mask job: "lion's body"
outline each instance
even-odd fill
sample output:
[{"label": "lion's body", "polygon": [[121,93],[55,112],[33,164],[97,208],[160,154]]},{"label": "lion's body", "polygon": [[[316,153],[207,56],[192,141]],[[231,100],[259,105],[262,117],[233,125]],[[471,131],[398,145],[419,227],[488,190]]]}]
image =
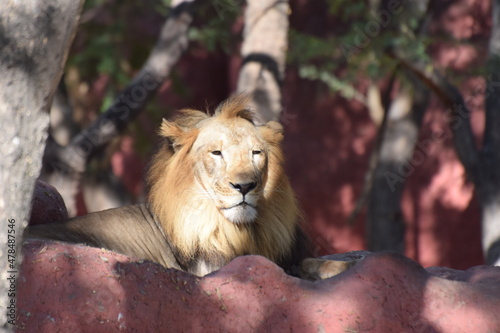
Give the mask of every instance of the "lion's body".
[{"label": "lion's body", "polygon": [[287,268],[301,260],[306,254],[304,238],[299,225],[300,213],[291,187],[282,167],[282,154],[279,145],[282,137],[280,124],[272,122],[260,127],[254,126],[252,115],[246,108],[246,99],[240,96],[232,99],[221,105],[212,117],[196,110],[184,110],[179,118],[171,122],[163,122],[160,133],[167,140],[154,157],[147,178],[149,189],[148,204],[104,211],[73,219],[63,224],[28,228],[30,236],[85,243],[157,262],[167,267],[179,268],[197,275],[204,275],[219,268],[237,256],[248,254],[262,255]]},{"label": "lion's body", "polygon": [[82,243],[91,246],[104,248],[128,255],[153,261],[167,267],[181,269],[160,227],[157,223],[146,205],[133,205],[93,213],[79,217],[73,218],[64,223],[39,225],[28,228],[26,236],[31,237],[50,239],[75,243]]}]

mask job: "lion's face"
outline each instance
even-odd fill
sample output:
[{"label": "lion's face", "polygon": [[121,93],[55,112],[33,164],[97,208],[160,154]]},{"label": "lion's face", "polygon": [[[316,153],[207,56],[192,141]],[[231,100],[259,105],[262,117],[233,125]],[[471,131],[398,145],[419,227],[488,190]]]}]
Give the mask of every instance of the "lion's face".
[{"label": "lion's face", "polygon": [[234,223],[249,223],[254,221],[258,214],[259,199],[262,197],[267,173],[267,160],[268,156],[267,145],[258,128],[248,121],[242,118],[236,118],[223,123],[212,117],[200,124],[199,133],[192,147],[191,154],[195,154],[195,176],[201,193],[211,198],[221,213],[230,221]]},{"label": "lion's face", "polygon": [[164,120],[159,131],[165,139],[164,144],[154,158],[148,173],[149,192],[148,201],[152,211],[171,241],[178,257],[197,266],[196,274],[205,274],[238,255],[259,254],[276,261],[289,257],[300,215],[292,189],[282,167],[283,159],[280,144],[283,138],[283,128],[279,123],[271,121],[263,125],[255,125],[254,113],[247,109],[248,99],[240,95],[231,98],[220,105],[212,117],[200,111],[187,109],[181,110],[180,115],[170,121]]}]

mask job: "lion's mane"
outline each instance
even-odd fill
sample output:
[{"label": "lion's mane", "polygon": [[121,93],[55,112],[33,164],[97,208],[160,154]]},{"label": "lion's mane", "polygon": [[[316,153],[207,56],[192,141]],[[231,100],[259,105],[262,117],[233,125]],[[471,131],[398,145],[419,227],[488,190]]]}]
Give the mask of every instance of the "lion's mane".
[{"label": "lion's mane", "polygon": [[[267,175],[262,175],[265,180],[263,194],[259,202],[257,219],[251,224],[236,224],[229,221],[219,212],[214,202],[210,200],[201,200],[192,189],[195,185],[196,163],[199,153],[190,148],[204,127],[199,125],[210,116],[200,111],[192,110],[182,110],[179,117],[168,123],[164,123],[160,131],[161,135],[168,138],[153,158],[147,177],[149,189],[148,200],[152,212],[163,228],[176,254],[183,261],[195,260],[199,257],[209,261],[226,262],[239,255],[252,254],[262,255],[276,262],[287,259],[291,254],[295,240],[300,214],[293,191],[283,169],[283,156],[280,144],[282,138],[281,127],[276,123],[268,123],[261,132],[267,145],[268,153]],[[254,122],[254,115],[248,110],[247,98],[237,95],[220,105],[213,116],[219,124],[238,117]]]}]

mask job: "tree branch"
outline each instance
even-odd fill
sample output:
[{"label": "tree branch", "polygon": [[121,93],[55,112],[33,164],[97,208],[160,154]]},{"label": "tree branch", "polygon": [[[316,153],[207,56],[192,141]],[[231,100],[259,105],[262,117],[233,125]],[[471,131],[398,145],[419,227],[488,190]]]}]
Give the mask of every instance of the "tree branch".
[{"label": "tree branch", "polygon": [[[87,160],[99,149],[108,144],[110,140],[122,132],[126,125],[138,115],[163,82],[168,78],[171,70],[180,58],[181,54],[186,50],[188,44],[187,31],[193,18],[190,12],[190,4],[182,3],[173,9],[162,28],[159,39],[141,70],[115,100],[108,110],[101,115],[92,125],[73,139],[71,143],[72,148],[84,153]],[[90,142],[92,146],[89,153],[84,152],[90,148],[86,147]]]},{"label": "tree branch", "polygon": [[446,114],[447,120],[453,133],[453,138],[456,151],[458,156],[471,180],[476,184],[479,180],[478,172],[479,158],[478,150],[475,146],[473,133],[469,121],[470,113],[461,94],[456,87],[450,83],[437,71],[421,63],[414,63],[409,61],[390,50],[389,55],[398,60],[403,67],[412,73],[434,92],[447,108]]},{"label": "tree branch", "polygon": [[81,176],[85,169],[87,163],[96,153],[102,149],[115,137],[141,112],[148,101],[156,92],[160,86],[168,77],[171,70],[187,47],[188,41],[187,32],[192,20],[191,11],[195,1],[185,0],[177,3],[165,21],[158,40],[143,67],[130,83],[118,96],[109,108],[91,125],[73,138],[70,144],[65,147],[60,147],[51,140],[44,157],[44,173],[43,178],[58,189],[66,203],[69,215],[73,217],[76,213],[75,196],[77,192]]}]

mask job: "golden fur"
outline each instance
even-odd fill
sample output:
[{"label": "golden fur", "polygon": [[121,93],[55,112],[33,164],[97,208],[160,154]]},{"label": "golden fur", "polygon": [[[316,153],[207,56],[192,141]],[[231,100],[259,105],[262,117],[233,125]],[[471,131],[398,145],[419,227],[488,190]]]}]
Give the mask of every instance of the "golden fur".
[{"label": "golden fur", "polygon": [[[150,186],[149,201],[151,209],[165,231],[177,253],[185,260],[195,260],[200,257],[209,261],[217,260],[227,262],[237,256],[247,254],[257,254],[262,255],[276,262],[290,257],[295,240],[299,218],[299,210],[291,187],[282,167],[283,159],[282,152],[279,145],[282,139],[282,127],[276,121],[257,127],[253,124],[253,115],[247,108],[247,98],[241,95],[232,98],[220,105],[212,118],[200,111],[190,110],[181,110],[181,116],[171,122],[164,121],[161,127],[160,134],[168,140],[154,158],[147,179]],[[235,178],[260,182],[255,190],[258,194],[257,216],[254,220],[244,223],[235,223],[224,216],[213,197],[218,198],[219,193],[225,194],[231,191],[229,182]],[[247,153],[241,145],[241,136],[253,137],[256,144],[261,144],[262,152],[254,155],[265,155],[265,161],[260,168],[239,163],[232,170],[227,166],[234,161],[226,161],[226,170],[212,179],[201,179],[207,170],[202,170],[213,157],[209,156],[209,146],[215,142],[221,141],[220,145],[226,148],[237,147],[236,158],[246,159]],[[204,188],[203,183],[209,186],[222,179],[220,189]],[[220,135],[221,131],[228,131],[228,135]]]}]

